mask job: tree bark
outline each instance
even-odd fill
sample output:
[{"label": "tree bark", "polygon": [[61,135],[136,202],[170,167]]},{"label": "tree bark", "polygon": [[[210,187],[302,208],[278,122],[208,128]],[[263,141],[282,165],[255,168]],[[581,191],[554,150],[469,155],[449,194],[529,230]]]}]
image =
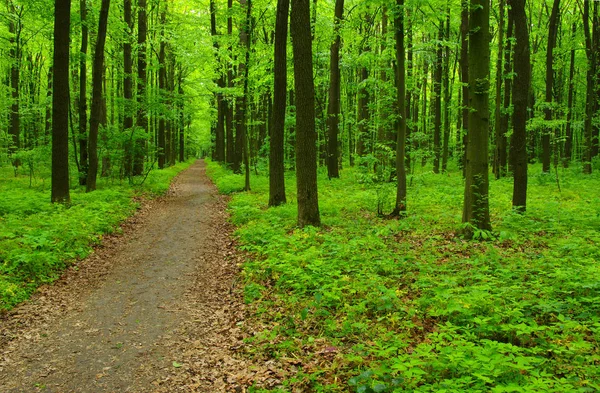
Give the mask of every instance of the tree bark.
[{"label": "tree bark", "polygon": [[589,26],[589,10],[590,0],[584,0],[583,23],[585,38],[586,52],[588,63],[586,77],[586,100],[585,109],[584,132],[584,150],[582,159],[583,163],[583,172],[586,174],[592,174],[592,166],[591,162],[592,158],[593,142],[592,119],[594,114],[595,98],[595,92],[594,79],[596,68],[596,59],[597,55],[593,49],[593,43]]},{"label": "tree bark", "polygon": [[[575,61],[575,47],[573,46],[570,52],[569,78],[568,85],[567,112],[564,150],[563,165],[565,168],[569,166],[570,161],[572,158],[573,134],[572,129],[573,109],[574,87]],[[575,42],[575,37],[577,28],[577,24],[573,22],[572,29],[572,42]]]},{"label": "tree bark", "polygon": [[328,130],[328,154],[327,165],[329,178],[339,178],[339,148],[338,143],[340,108],[341,86],[340,64],[339,63],[340,59],[339,55],[341,38],[339,31],[343,16],[344,4],[344,0],[336,0],[335,4],[334,27],[334,40],[331,45],[330,52],[330,80],[328,110],[327,122]]},{"label": "tree bark", "polygon": [[9,54],[11,62],[10,69],[11,104],[10,113],[10,121],[9,134],[10,138],[9,151],[12,161],[13,167],[19,167],[21,164],[19,159],[11,157],[21,148],[21,136],[20,129],[21,125],[20,112],[20,80],[21,52],[20,46],[21,16],[18,14],[13,2],[9,0],[8,5],[10,12],[14,15],[9,16],[9,21],[10,47]]},{"label": "tree bark", "polygon": [[[161,102],[165,101],[167,83],[166,46],[165,28],[166,22],[166,9],[163,9],[160,17],[161,23],[160,43],[158,60],[159,64],[159,97]],[[159,121],[157,137],[158,159],[158,165],[159,169],[163,169],[166,164],[166,141],[165,137],[166,125],[165,113],[163,112],[159,114]]]},{"label": "tree bark", "polygon": [[124,153],[124,165],[125,175],[129,177],[133,174],[133,143],[134,133],[133,124],[134,126],[133,117],[134,112],[133,103],[133,90],[132,73],[133,66],[132,53],[131,36],[133,33],[132,8],[131,0],[124,0],[124,19],[126,31],[125,32],[125,40],[123,45],[124,57],[123,94],[124,92],[124,115],[123,132],[130,134],[125,140]]},{"label": "tree bark", "polygon": [[79,160],[80,164],[79,183],[81,186],[85,186],[87,181],[88,165],[87,130],[87,62],[88,40],[87,11],[87,0],[80,0],[80,14],[82,27],[81,36],[81,42],[79,64],[79,150],[80,156]]},{"label": "tree bark", "polygon": [[[489,44],[489,2],[485,0],[471,0],[469,20],[469,110],[469,124],[467,150],[465,191],[464,198],[463,223],[469,223],[475,228],[483,230],[491,230],[488,195],[489,191],[488,166],[489,107],[489,67],[490,63]],[[467,235],[473,230],[468,228]]]},{"label": "tree bark", "polygon": [[277,206],[286,203],[285,186],[284,142],[285,136],[285,123],[287,87],[287,46],[288,24],[289,0],[278,0],[277,7],[274,50],[274,85],[273,92],[274,96],[273,109],[273,117],[270,135],[269,178],[270,185],[269,206]]},{"label": "tree bark", "polygon": [[504,51],[504,26],[505,4],[505,0],[499,0],[499,6],[498,29],[498,50],[496,66],[495,93],[495,139],[494,170],[495,178],[498,179],[506,175],[506,137],[501,125],[502,121],[503,104],[502,95],[502,88],[504,77],[503,73]]},{"label": "tree bark", "polygon": [[69,116],[69,54],[70,18],[71,0],[55,0],[54,35],[53,71],[52,120],[52,177],[51,202],[56,203],[70,203],[69,180],[69,163],[68,138]]},{"label": "tree bark", "polygon": [[[544,111],[545,113],[545,121],[550,122],[553,118],[553,110],[551,107],[553,104],[554,78],[553,62],[554,58],[554,49],[556,45],[558,25],[560,0],[554,0],[549,22],[548,42],[546,54],[546,81],[545,85],[546,89],[545,96],[546,107]],[[543,128],[542,141],[542,147],[543,151],[542,158],[542,170],[547,173],[550,171],[551,151],[551,137],[555,132],[554,128],[547,125]]]},{"label": "tree bark", "polygon": [[312,62],[312,48],[309,0],[291,0],[291,22],[290,26],[293,48],[294,62],[296,105],[296,160],[297,182],[298,216],[298,226],[303,227],[309,225],[320,226],[320,217],[318,201],[315,114],[315,95]]},{"label": "tree bark", "polygon": [[92,102],[90,118],[89,145],[88,144],[89,154],[89,168],[86,186],[86,192],[90,192],[96,190],[96,184],[98,168],[98,131],[101,119],[102,91],[102,79],[104,64],[104,52],[107,29],[108,16],[110,4],[110,0],[102,0],[101,6],[97,39],[94,58],[92,80]]},{"label": "tree bark", "polygon": [[514,178],[512,206],[516,211],[522,212],[526,211],[527,189],[527,167],[528,163],[527,150],[527,140],[526,129],[529,92],[531,81],[531,68],[528,23],[525,11],[525,0],[510,0],[510,12],[512,16],[516,41],[514,48],[514,66],[515,74],[513,86],[513,102],[514,106],[513,121],[513,131],[511,143]]},{"label": "tree bark", "polygon": [[461,33],[461,44],[460,59],[459,63],[460,67],[460,81],[462,85],[462,122],[461,139],[462,139],[459,163],[463,170],[463,176],[466,176],[466,159],[467,137],[469,126],[469,73],[468,50],[469,22],[469,0],[461,0],[461,25],[460,29]]},{"label": "tree bark", "polygon": [[396,159],[397,186],[395,207],[392,215],[403,215],[407,208],[407,201],[406,203],[407,191],[405,154],[406,152],[406,108],[405,104],[406,90],[405,57],[404,28],[404,0],[396,0],[395,32],[396,48],[396,79],[398,120],[396,125],[397,129]]},{"label": "tree bark", "polygon": [[438,34],[438,40],[436,44],[436,53],[433,86],[434,112],[433,148],[434,157],[433,170],[434,173],[440,173],[441,143],[442,108],[442,85],[443,63],[443,51],[442,42],[444,38],[444,23],[440,19],[439,23]]},{"label": "tree bark", "polygon": [[[138,0],[138,35],[137,39],[138,45],[138,66],[137,70],[138,74],[137,85],[137,103],[138,101],[136,126],[145,136],[148,132],[147,92],[146,88],[147,82],[146,68],[147,70],[146,53],[147,27],[147,4],[146,0]],[[143,173],[144,165],[144,159],[146,147],[146,141],[142,138],[136,138],[136,147],[134,153],[134,160],[133,175],[138,176]]]}]

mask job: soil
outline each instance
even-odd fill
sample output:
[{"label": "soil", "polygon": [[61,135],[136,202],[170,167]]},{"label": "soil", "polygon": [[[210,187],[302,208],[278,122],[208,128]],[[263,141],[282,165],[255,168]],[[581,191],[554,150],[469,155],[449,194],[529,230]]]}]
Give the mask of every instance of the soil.
[{"label": "soil", "polygon": [[53,285],[43,287],[27,302],[0,317],[0,392],[7,392],[242,392],[254,381],[270,378],[270,365],[251,365],[239,355],[244,343],[244,305],[240,298],[238,270],[241,258],[235,251],[225,209],[226,203],[206,176],[204,163],[199,161],[176,178],[167,196],[143,204],[142,209],[122,226],[123,234],[106,237],[92,255],[72,267]]}]

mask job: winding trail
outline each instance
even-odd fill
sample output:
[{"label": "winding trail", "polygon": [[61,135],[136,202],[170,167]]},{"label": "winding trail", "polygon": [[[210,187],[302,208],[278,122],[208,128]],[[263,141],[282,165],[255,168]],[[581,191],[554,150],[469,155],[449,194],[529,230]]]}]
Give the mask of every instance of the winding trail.
[{"label": "winding trail", "polygon": [[199,161],[176,178],[167,196],[151,202],[123,226],[125,234],[106,238],[92,255],[72,268],[54,285],[41,288],[30,301],[0,317],[0,392],[196,392],[244,391],[239,375],[248,367],[234,352],[242,346],[244,309],[236,287],[238,259],[229,236],[231,229],[226,221],[225,202],[205,175],[205,163]]}]

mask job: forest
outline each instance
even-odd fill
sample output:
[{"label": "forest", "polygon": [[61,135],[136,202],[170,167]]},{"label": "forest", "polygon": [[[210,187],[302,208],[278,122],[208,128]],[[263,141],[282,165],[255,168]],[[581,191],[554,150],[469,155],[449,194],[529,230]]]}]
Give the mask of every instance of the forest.
[{"label": "forest", "polygon": [[[0,316],[8,315],[53,282],[92,253],[149,199],[173,198],[173,178],[197,169],[201,158],[207,175],[226,199],[233,253],[241,262],[230,293],[237,289],[245,319],[236,323],[245,337],[232,356],[248,365],[238,381],[249,392],[587,392],[600,391],[600,154],[600,2],[587,0],[67,0],[7,0],[0,7],[0,70],[4,75],[0,97]],[[174,372],[203,373],[187,351],[188,361],[173,361]],[[274,363],[269,379],[248,372]],[[165,236],[172,230],[172,220],[166,219]]]}]

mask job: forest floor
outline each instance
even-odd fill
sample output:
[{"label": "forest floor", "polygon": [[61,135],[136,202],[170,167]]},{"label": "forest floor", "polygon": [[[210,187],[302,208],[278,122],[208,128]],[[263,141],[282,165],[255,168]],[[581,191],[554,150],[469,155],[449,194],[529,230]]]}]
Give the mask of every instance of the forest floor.
[{"label": "forest floor", "polygon": [[227,222],[226,202],[206,176],[204,162],[198,162],[177,177],[166,197],[144,203],[140,211],[123,225],[123,235],[107,236],[91,256],[73,266],[55,284],[41,287],[29,301],[0,316],[0,385],[2,392],[180,392],[199,391],[206,392],[245,391],[244,385],[261,373],[260,367],[251,368],[235,353],[243,344],[244,307],[236,287],[239,262],[230,236],[232,228]]}]

